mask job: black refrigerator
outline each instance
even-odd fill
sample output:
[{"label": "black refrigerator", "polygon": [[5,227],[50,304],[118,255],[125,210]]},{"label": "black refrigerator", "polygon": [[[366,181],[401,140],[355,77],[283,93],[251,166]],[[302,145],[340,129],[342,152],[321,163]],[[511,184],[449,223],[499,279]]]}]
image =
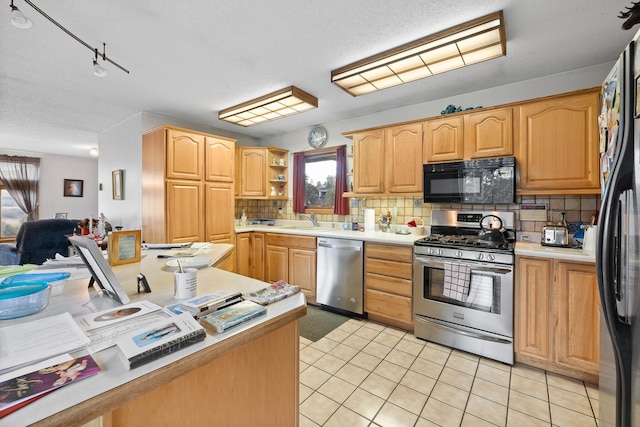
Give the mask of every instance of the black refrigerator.
[{"label": "black refrigerator", "polygon": [[600,137],[600,170],[602,197],[598,222],[596,248],[596,263],[601,304],[600,369],[600,402],[599,427],[640,426],[640,320],[639,316],[640,298],[640,261],[638,199],[640,184],[640,99],[638,95],[640,87],[640,54],[637,47],[639,32],[624,50],[602,86],[599,121]]}]

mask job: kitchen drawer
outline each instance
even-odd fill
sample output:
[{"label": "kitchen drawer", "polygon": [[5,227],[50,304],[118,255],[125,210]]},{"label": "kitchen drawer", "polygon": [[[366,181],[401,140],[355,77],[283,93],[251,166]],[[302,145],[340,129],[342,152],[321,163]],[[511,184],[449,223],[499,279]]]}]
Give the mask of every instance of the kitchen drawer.
[{"label": "kitchen drawer", "polygon": [[292,235],[272,233],[267,233],[267,245],[286,247],[292,247],[312,249],[316,249],[316,238],[311,236]]},{"label": "kitchen drawer", "polygon": [[396,277],[411,280],[412,278],[412,264],[402,262],[382,260],[380,259],[372,259],[367,256],[365,263],[365,273],[374,273],[382,275]]},{"label": "kitchen drawer", "polygon": [[370,314],[376,314],[396,321],[400,321],[408,324],[412,324],[412,298],[405,297],[368,289],[365,294],[365,311]]},{"label": "kitchen drawer", "polygon": [[410,280],[393,277],[385,276],[373,273],[366,273],[366,289],[372,289],[404,296],[411,297],[412,295],[412,281]]},{"label": "kitchen drawer", "polygon": [[387,260],[411,263],[413,259],[413,247],[409,246],[387,245],[371,243],[367,243],[365,253],[367,258],[377,258]]}]

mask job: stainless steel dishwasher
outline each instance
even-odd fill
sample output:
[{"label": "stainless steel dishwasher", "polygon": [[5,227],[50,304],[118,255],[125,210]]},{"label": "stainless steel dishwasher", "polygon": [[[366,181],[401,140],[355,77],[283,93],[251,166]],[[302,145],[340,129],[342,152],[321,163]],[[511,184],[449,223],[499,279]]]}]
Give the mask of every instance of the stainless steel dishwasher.
[{"label": "stainless steel dishwasher", "polygon": [[364,311],[363,297],[364,299],[363,280],[364,246],[362,241],[334,238],[317,237],[317,291],[316,301],[320,304],[362,315]]}]

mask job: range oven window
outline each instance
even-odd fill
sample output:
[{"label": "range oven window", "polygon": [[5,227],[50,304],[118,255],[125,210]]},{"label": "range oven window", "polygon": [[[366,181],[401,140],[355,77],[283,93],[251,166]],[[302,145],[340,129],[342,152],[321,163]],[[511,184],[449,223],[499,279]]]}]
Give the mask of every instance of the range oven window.
[{"label": "range oven window", "polygon": [[445,269],[423,266],[422,298],[482,311],[496,314],[500,314],[501,310],[501,284],[500,276],[471,271],[470,278],[468,282],[468,289],[464,296],[459,298],[454,298],[446,295],[448,294],[445,283]]}]

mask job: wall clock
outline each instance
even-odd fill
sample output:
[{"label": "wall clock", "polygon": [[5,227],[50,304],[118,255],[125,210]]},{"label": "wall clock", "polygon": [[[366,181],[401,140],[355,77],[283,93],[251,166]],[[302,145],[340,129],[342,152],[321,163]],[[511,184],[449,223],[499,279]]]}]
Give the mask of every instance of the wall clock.
[{"label": "wall clock", "polygon": [[311,147],[316,148],[320,148],[324,146],[327,141],[327,133],[326,129],[322,126],[314,126],[310,131],[308,137],[308,142]]}]

